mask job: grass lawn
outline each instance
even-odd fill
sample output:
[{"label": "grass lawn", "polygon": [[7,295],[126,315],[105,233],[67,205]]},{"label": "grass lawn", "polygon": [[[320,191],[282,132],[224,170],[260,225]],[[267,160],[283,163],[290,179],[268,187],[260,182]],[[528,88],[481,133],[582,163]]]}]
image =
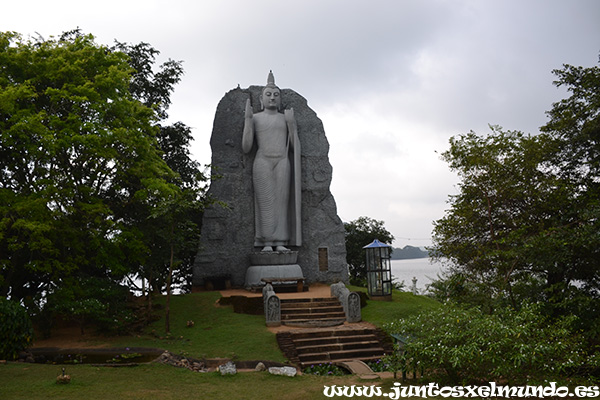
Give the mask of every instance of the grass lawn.
[{"label": "grass lawn", "polygon": [[[228,358],[244,360],[268,360],[281,362],[286,361],[279,349],[274,334],[266,329],[264,317],[259,315],[235,314],[231,306],[222,307],[215,305],[220,296],[220,292],[203,292],[171,297],[171,327],[172,339],[161,339],[165,334],[164,311],[160,311],[164,317],[149,326],[142,335],[131,337],[121,337],[111,340],[111,345],[119,347],[155,347],[169,350],[175,353],[197,358]],[[186,324],[189,319],[195,322],[194,328],[188,328]]]},{"label": "grass lawn", "polygon": [[[386,301],[368,300],[367,306],[362,309],[362,317],[364,321],[370,322],[377,326],[381,327],[387,323],[434,308],[441,307],[440,303],[428,297],[415,295],[411,293],[392,290],[392,301]],[[361,291],[366,292],[367,288],[349,286],[350,291]]]},{"label": "grass lawn", "polygon": [[[164,310],[157,311],[161,318],[146,328],[143,333],[133,336],[107,337],[93,338],[92,345],[106,344],[111,347],[145,347],[165,349],[175,353],[197,358],[231,358],[235,360],[269,360],[284,363],[285,359],[279,348],[274,334],[265,327],[264,317],[259,315],[235,314],[231,306],[216,306],[220,292],[201,292],[171,297],[171,338],[165,338]],[[426,297],[393,290],[392,302],[369,300],[367,306],[362,309],[363,320],[381,327],[386,323],[435,307],[440,307],[439,303]],[[194,321],[194,327],[188,328],[186,324],[188,320]],[[366,288],[350,287],[351,290],[366,291]],[[155,302],[164,302],[164,298],[158,298]]]},{"label": "grass lawn", "polygon": [[61,371],[58,365],[8,363],[8,365],[0,365],[0,398],[4,400],[24,400],[51,399],[72,400],[83,399],[87,400],[106,399],[183,400],[187,399],[234,400],[304,400],[327,399],[323,392],[325,386],[375,385],[381,388],[382,396],[368,397],[372,399],[389,399],[382,393],[389,393],[394,384],[394,379],[364,380],[352,375],[327,377],[310,375],[297,376],[293,378],[271,375],[267,372],[241,372],[233,376],[221,376],[218,372],[200,373],[159,364],[147,364],[136,367],[113,368],[84,365],[67,366],[67,373],[71,375],[71,384],[55,384],[56,377]]},{"label": "grass lawn", "polygon": [[[203,292],[171,297],[171,325],[172,339],[160,339],[164,334],[164,318],[154,323],[145,330],[145,334],[134,337],[123,337],[113,340],[113,345],[120,347],[155,347],[167,349],[175,353],[198,358],[213,358],[224,357],[243,360],[269,360],[281,362],[285,360],[276,343],[275,335],[266,329],[263,316],[240,314],[233,313],[232,307],[218,307],[214,305],[220,297],[220,292]],[[363,320],[380,327],[387,323],[441,305],[436,301],[429,298],[393,290],[392,301],[379,301],[369,300],[367,306],[362,309]],[[195,322],[194,328],[187,328],[186,323],[189,319]],[[354,291],[367,291],[363,288],[350,287]]]},{"label": "grass lawn", "polygon": [[[165,365],[152,363],[131,367],[110,368],[87,365],[69,365],[66,372],[73,377],[69,385],[59,385],[55,383],[56,376],[60,374],[62,366],[56,365],[10,363],[0,366],[0,399],[116,399],[262,399],[322,399],[327,398],[323,393],[324,386],[365,385],[379,385],[385,393],[393,386],[393,379],[364,381],[355,376],[329,377],[303,375],[292,378],[271,375],[267,372],[241,372],[234,376],[222,376],[217,373],[198,373]],[[172,338],[164,338],[164,318],[149,326],[141,335],[95,339],[97,345],[102,339],[109,347],[150,347],[166,349],[176,353],[198,358],[218,358],[225,357],[241,360],[269,360],[281,362],[286,361],[277,345],[274,334],[265,327],[264,316],[235,314],[231,306],[223,307],[215,305],[220,296],[220,292],[204,292],[171,297],[171,324]],[[367,306],[362,310],[363,320],[379,326],[391,321],[440,305],[434,301],[424,297],[395,291],[392,302],[369,301]],[[186,326],[188,319],[196,323],[191,329]],[[358,287],[350,290],[367,290]]]}]

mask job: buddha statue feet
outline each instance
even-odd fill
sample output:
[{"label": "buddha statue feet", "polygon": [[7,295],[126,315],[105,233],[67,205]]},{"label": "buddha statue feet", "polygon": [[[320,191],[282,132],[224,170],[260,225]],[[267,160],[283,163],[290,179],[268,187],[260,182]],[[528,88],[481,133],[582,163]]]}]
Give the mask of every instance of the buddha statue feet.
[{"label": "buddha statue feet", "polygon": [[279,252],[290,252],[292,251],[284,246],[278,245],[280,246],[276,246],[275,250],[274,250],[272,246],[264,246],[261,252],[271,252],[275,251]]}]

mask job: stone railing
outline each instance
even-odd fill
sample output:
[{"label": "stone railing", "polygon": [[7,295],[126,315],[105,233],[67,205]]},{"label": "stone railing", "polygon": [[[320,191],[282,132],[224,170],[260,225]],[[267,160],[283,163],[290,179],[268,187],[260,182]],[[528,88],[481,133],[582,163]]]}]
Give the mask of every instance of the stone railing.
[{"label": "stone railing", "polygon": [[262,292],[263,296],[264,312],[267,326],[281,326],[281,305],[279,297],[275,293],[271,284],[266,284],[263,288]]},{"label": "stone railing", "polygon": [[347,288],[343,282],[340,282],[335,284],[331,285],[331,296],[337,297],[342,305],[348,322],[359,322],[362,320],[361,311],[361,306],[360,297],[358,293],[352,292]]}]

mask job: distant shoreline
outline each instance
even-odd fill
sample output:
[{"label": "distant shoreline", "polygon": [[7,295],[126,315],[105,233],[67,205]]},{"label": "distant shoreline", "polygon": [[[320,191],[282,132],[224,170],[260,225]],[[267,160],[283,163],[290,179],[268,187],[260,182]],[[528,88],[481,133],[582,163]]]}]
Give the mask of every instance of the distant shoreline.
[{"label": "distant shoreline", "polygon": [[420,259],[429,257],[429,252],[418,247],[408,245],[403,248],[394,248],[391,257],[392,261],[393,260]]}]

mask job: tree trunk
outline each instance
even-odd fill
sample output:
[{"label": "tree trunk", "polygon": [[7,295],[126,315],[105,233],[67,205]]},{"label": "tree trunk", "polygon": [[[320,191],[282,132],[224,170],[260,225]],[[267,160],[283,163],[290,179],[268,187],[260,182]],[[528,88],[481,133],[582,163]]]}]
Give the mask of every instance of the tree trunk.
[{"label": "tree trunk", "polygon": [[167,278],[167,282],[166,289],[167,293],[165,309],[165,330],[166,334],[170,334],[170,305],[171,287],[172,275],[173,271],[174,253],[174,246],[172,238],[173,238],[173,223],[171,226],[171,234],[170,255],[169,270]]},{"label": "tree trunk", "polygon": [[152,313],[152,306],[153,308],[152,299],[153,292],[152,277],[152,271],[150,271],[149,274],[148,281],[147,300],[146,321],[150,321]]}]

